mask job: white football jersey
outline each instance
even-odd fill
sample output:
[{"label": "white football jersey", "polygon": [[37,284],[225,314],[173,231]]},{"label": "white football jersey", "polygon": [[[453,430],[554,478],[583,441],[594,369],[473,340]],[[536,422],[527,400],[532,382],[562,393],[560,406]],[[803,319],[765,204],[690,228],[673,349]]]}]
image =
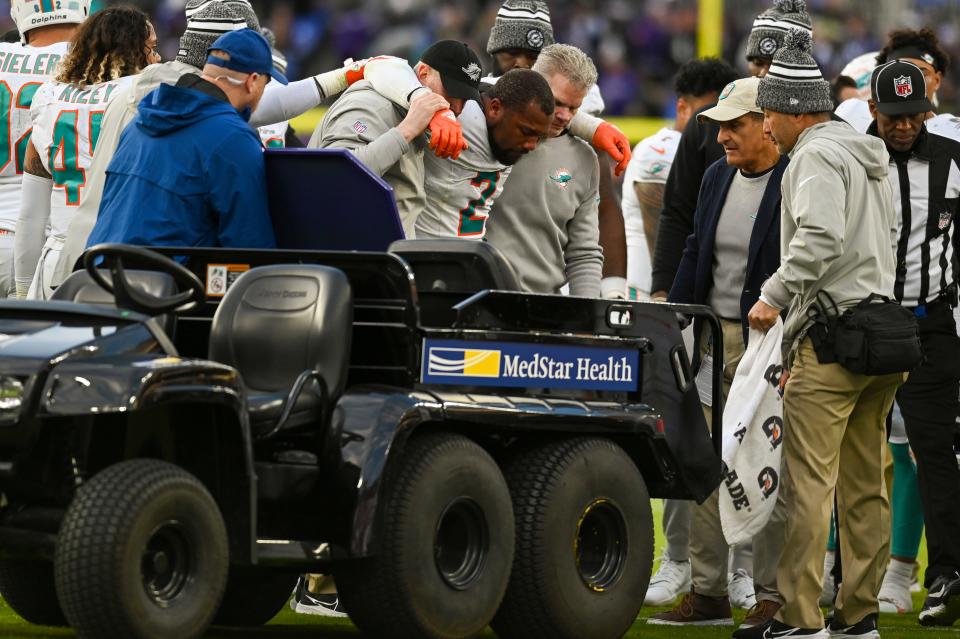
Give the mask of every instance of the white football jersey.
[{"label": "white football jersey", "polygon": [[268,149],[273,148],[285,148],[286,135],[289,128],[289,122],[281,122],[276,124],[262,126],[258,128],[258,132],[264,147]]},{"label": "white football jersey", "polygon": [[939,114],[925,122],[929,132],[955,140],[960,141],[960,118],[952,114]]},{"label": "white football jersey", "polygon": [[485,236],[487,218],[493,203],[502,191],[511,169],[494,159],[488,136],[486,117],[479,104],[471,100],[466,103],[458,119],[469,147],[455,160],[438,158],[430,149],[424,152],[426,209],[418,216],[415,227],[417,238],[457,238],[479,240]]},{"label": "white football jersey", "polygon": [[835,114],[849,124],[857,131],[861,133],[865,133],[874,120],[870,112],[868,102],[859,98],[850,98],[839,105],[835,110]]},{"label": "white football jersey", "polygon": [[671,128],[665,128],[638,143],[626,170],[624,178],[622,204],[628,255],[628,281],[631,297],[645,299],[649,296],[651,283],[651,258],[644,229],[641,208],[633,185],[638,182],[648,182],[665,184],[674,161],[682,133]]},{"label": "white football jersey", "polygon": [[69,48],[69,43],[63,42],[43,47],[35,47],[18,43],[0,43],[0,116],[6,125],[7,135],[0,138],[0,229],[14,231],[20,213],[21,185],[25,153],[31,138],[32,124],[30,110],[36,91],[54,75],[56,67]]},{"label": "white football jersey", "polygon": [[46,83],[36,92],[31,109],[33,121],[33,142],[47,171],[53,176],[54,187],[51,200],[50,236],[65,237],[69,223],[85,195],[86,171],[90,168],[100,129],[101,122],[107,106],[120,90],[131,84],[135,76],[126,77],[85,87],[51,81]]}]

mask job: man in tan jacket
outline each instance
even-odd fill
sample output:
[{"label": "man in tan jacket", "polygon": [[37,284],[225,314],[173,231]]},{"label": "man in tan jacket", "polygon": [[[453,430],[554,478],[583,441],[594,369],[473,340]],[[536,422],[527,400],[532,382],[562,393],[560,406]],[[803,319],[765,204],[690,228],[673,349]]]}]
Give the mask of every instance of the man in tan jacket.
[{"label": "man in tan jacket", "polygon": [[[844,311],[874,293],[892,296],[895,276],[894,251],[896,224],[891,188],[887,180],[889,156],[881,140],[858,134],[848,125],[830,120],[832,104],[829,83],[824,80],[812,56],[810,34],[793,30],[759,86],[758,105],[764,109],[766,129],[791,160],[782,182],[781,268],[763,284],[760,299],[747,316],[751,327],[766,331],[786,309],[784,348],[789,376],[784,395],[784,427],[785,501],[790,516],[777,581],[784,603],[764,637],[877,637],[878,592],[888,556],[890,517],[883,477],[885,420],[904,375],[868,376],[854,373],[836,363],[820,364],[807,332],[812,322],[807,313],[821,291],[828,293]],[[829,631],[825,627],[818,603],[822,587],[823,556],[834,493],[837,499],[844,578]]]}]

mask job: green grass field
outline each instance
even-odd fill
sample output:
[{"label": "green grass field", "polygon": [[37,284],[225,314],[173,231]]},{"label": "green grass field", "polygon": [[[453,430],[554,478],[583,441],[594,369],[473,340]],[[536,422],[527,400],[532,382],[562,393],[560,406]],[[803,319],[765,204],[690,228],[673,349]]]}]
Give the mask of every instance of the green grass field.
[{"label": "green grass field", "polygon": [[[248,637],[265,638],[308,637],[318,639],[337,639],[360,636],[350,621],[331,619],[317,618],[294,614],[286,608],[266,627],[254,630],[213,630],[207,636],[211,638],[236,639]],[[960,623],[954,628],[923,628],[917,625],[915,613],[908,615],[881,615],[880,627],[883,639],[960,639]],[[640,617],[626,636],[630,638],[669,639],[697,639],[730,638],[732,628],[674,628],[646,626],[645,618],[664,609],[660,608],[643,608]],[[71,631],[32,626],[21,620],[8,608],[0,602],[0,639],[44,639],[75,636]],[[915,611],[919,611],[924,594],[917,592],[914,596]],[[658,555],[663,541],[659,534],[661,528],[657,525],[657,549]],[[660,501],[654,503],[655,514],[659,523]],[[920,561],[925,564],[925,548],[921,547]],[[737,622],[744,616],[743,611],[736,611],[735,618]],[[489,630],[484,637],[496,637]]]}]

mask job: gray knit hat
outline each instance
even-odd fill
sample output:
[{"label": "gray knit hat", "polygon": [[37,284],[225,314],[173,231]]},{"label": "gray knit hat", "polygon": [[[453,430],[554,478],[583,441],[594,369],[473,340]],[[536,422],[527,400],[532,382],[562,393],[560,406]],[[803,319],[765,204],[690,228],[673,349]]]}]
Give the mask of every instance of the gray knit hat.
[{"label": "gray knit hat", "polygon": [[191,15],[188,19],[187,27],[180,40],[180,47],[175,60],[202,69],[206,63],[208,55],[208,48],[222,35],[228,32],[247,28],[247,23],[242,16],[226,2],[215,0],[204,2],[204,7]]},{"label": "gray knit hat", "polygon": [[544,47],[555,43],[548,5],[540,0],[505,0],[498,13],[487,44],[487,53],[492,54],[502,50],[515,48],[539,52]]},{"label": "gray knit hat", "polygon": [[250,4],[249,0],[188,0],[185,9],[185,13],[188,20],[203,9],[208,5],[214,2],[222,2],[237,13],[241,17],[245,20],[247,27],[259,31],[260,27],[259,19],[254,10]]},{"label": "gray knit hat", "polygon": [[833,110],[833,104],[831,86],[823,77],[817,63],[812,56],[812,38],[809,31],[798,29],[791,29],[784,39],[783,47],[777,51],[767,74],[761,79],[758,90],[757,104],[760,108],[782,113],[797,114],[829,112]]},{"label": "gray knit hat", "polygon": [[747,59],[756,58],[772,59],[777,50],[782,47],[787,33],[792,27],[807,31],[812,35],[812,21],[804,0],[775,0],[772,8],[760,14],[755,20],[747,42],[746,55]]}]

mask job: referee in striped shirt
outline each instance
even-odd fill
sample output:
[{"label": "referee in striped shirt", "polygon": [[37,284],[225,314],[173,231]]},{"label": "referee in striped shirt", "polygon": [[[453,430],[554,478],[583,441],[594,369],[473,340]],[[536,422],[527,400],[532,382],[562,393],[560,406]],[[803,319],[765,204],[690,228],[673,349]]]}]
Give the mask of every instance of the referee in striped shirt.
[{"label": "referee in striped shirt", "polygon": [[928,132],[924,123],[934,108],[927,97],[923,70],[909,62],[895,59],[873,70],[870,110],[874,120],[867,132],[884,140],[891,157],[889,177],[899,226],[894,294],[899,303],[915,312],[919,325],[925,359],[909,376],[897,396],[917,465],[919,486],[927,531],[929,562],[925,580],[929,593],[919,617],[922,625],[951,625],[960,615],[960,474],[953,447],[960,375],[960,340],[952,311],[957,303],[957,236],[955,218],[960,190],[960,142]]}]

